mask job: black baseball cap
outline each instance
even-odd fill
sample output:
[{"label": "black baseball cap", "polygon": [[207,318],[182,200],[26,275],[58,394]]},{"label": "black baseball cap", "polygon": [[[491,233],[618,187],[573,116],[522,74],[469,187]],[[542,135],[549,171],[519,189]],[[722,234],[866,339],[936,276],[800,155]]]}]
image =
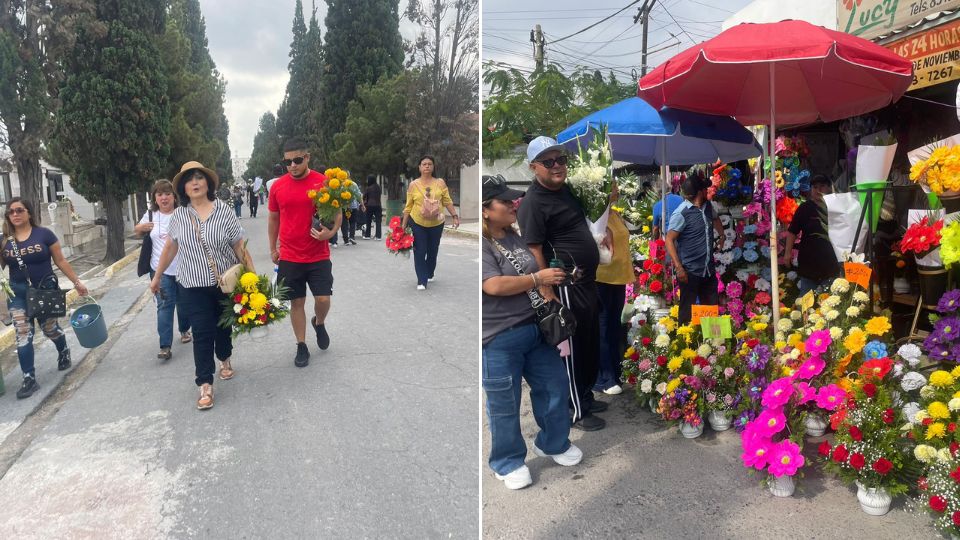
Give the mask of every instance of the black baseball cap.
[{"label": "black baseball cap", "polygon": [[524,196],[525,192],[509,188],[506,179],[501,175],[492,176],[485,174],[482,178],[482,200],[485,202],[493,199],[497,199],[503,201],[513,201]]}]

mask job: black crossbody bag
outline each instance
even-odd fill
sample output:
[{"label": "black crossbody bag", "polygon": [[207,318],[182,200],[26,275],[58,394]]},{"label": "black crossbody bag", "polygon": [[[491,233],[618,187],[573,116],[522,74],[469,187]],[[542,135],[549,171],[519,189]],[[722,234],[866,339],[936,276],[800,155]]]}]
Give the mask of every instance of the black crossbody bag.
[{"label": "black crossbody bag", "polygon": [[28,287],[26,298],[26,314],[28,318],[35,318],[39,320],[62,317],[66,315],[66,291],[60,289],[56,275],[52,273],[42,278],[40,284],[34,285],[30,282],[28,272],[15,238],[12,234],[8,239],[11,243],[14,255],[21,270],[27,279]]},{"label": "black crossbody bag", "polygon": [[[571,310],[556,301],[547,301],[539,292],[535,286],[533,289],[526,291],[537,318],[539,328],[546,342],[551,345],[555,346],[575,335],[577,322]],[[526,275],[516,258],[497,241],[493,240],[494,244],[504,257],[512,264],[519,275]]]},{"label": "black crossbody bag", "polygon": [[[137,267],[138,277],[148,274],[152,271],[151,263],[152,255],[153,243],[150,230],[145,236],[142,244]],[[152,216],[153,212],[151,209],[148,213],[148,218],[150,222],[153,222]]]}]

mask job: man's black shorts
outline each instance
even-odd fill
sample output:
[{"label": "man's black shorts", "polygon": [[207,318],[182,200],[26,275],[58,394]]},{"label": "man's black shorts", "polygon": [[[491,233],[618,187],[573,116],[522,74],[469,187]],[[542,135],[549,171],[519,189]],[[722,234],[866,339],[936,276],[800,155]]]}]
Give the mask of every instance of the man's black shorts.
[{"label": "man's black shorts", "polygon": [[299,263],[280,260],[278,266],[278,278],[283,280],[283,284],[290,289],[290,300],[306,297],[306,288],[308,283],[313,296],[331,296],[333,283],[332,268],[332,263],[330,259],[307,263]]}]

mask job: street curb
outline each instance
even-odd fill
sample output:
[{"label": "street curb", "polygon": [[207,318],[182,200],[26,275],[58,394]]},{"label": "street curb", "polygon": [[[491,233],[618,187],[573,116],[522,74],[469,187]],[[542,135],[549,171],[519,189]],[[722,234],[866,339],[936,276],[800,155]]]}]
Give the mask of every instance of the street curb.
[{"label": "street curb", "polygon": [[470,232],[452,228],[453,227],[445,227],[444,234],[451,235],[457,237],[469,239],[478,240],[480,235],[478,233]]},{"label": "street curb", "polygon": [[[140,248],[137,248],[121,259],[111,265],[100,274],[108,279],[131,263],[139,258]],[[15,343],[15,337],[16,333],[14,328],[11,326],[0,329],[0,351],[6,350],[7,348]],[[75,289],[71,289],[66,295],[67,307],[73,304],[79,299],[79,295]],[[0,370],[0,376],[2,376],[2,370]]]}]

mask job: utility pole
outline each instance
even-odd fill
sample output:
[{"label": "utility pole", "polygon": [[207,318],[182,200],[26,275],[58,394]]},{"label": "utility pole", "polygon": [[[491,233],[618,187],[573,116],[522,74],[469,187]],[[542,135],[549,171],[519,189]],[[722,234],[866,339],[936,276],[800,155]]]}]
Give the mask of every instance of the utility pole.
[{"label": "utility pole", "polygon": [[635,24],[642,17],[642,54],[641,77],[647,73],[648,67],[647,63],[648,35],[648,28],[649,16],[657,0],[645,0],[643,5],[639,9],[637,16],[633,19]]},{"label": "utility pole", "polygon": [[541,27],[541,25],[537,24],[534,30],[531,31],[530,40],[534,45],[534,58],[537,70],[541,70],[543,68],[544,58],[544,47],[545,43]]}]

